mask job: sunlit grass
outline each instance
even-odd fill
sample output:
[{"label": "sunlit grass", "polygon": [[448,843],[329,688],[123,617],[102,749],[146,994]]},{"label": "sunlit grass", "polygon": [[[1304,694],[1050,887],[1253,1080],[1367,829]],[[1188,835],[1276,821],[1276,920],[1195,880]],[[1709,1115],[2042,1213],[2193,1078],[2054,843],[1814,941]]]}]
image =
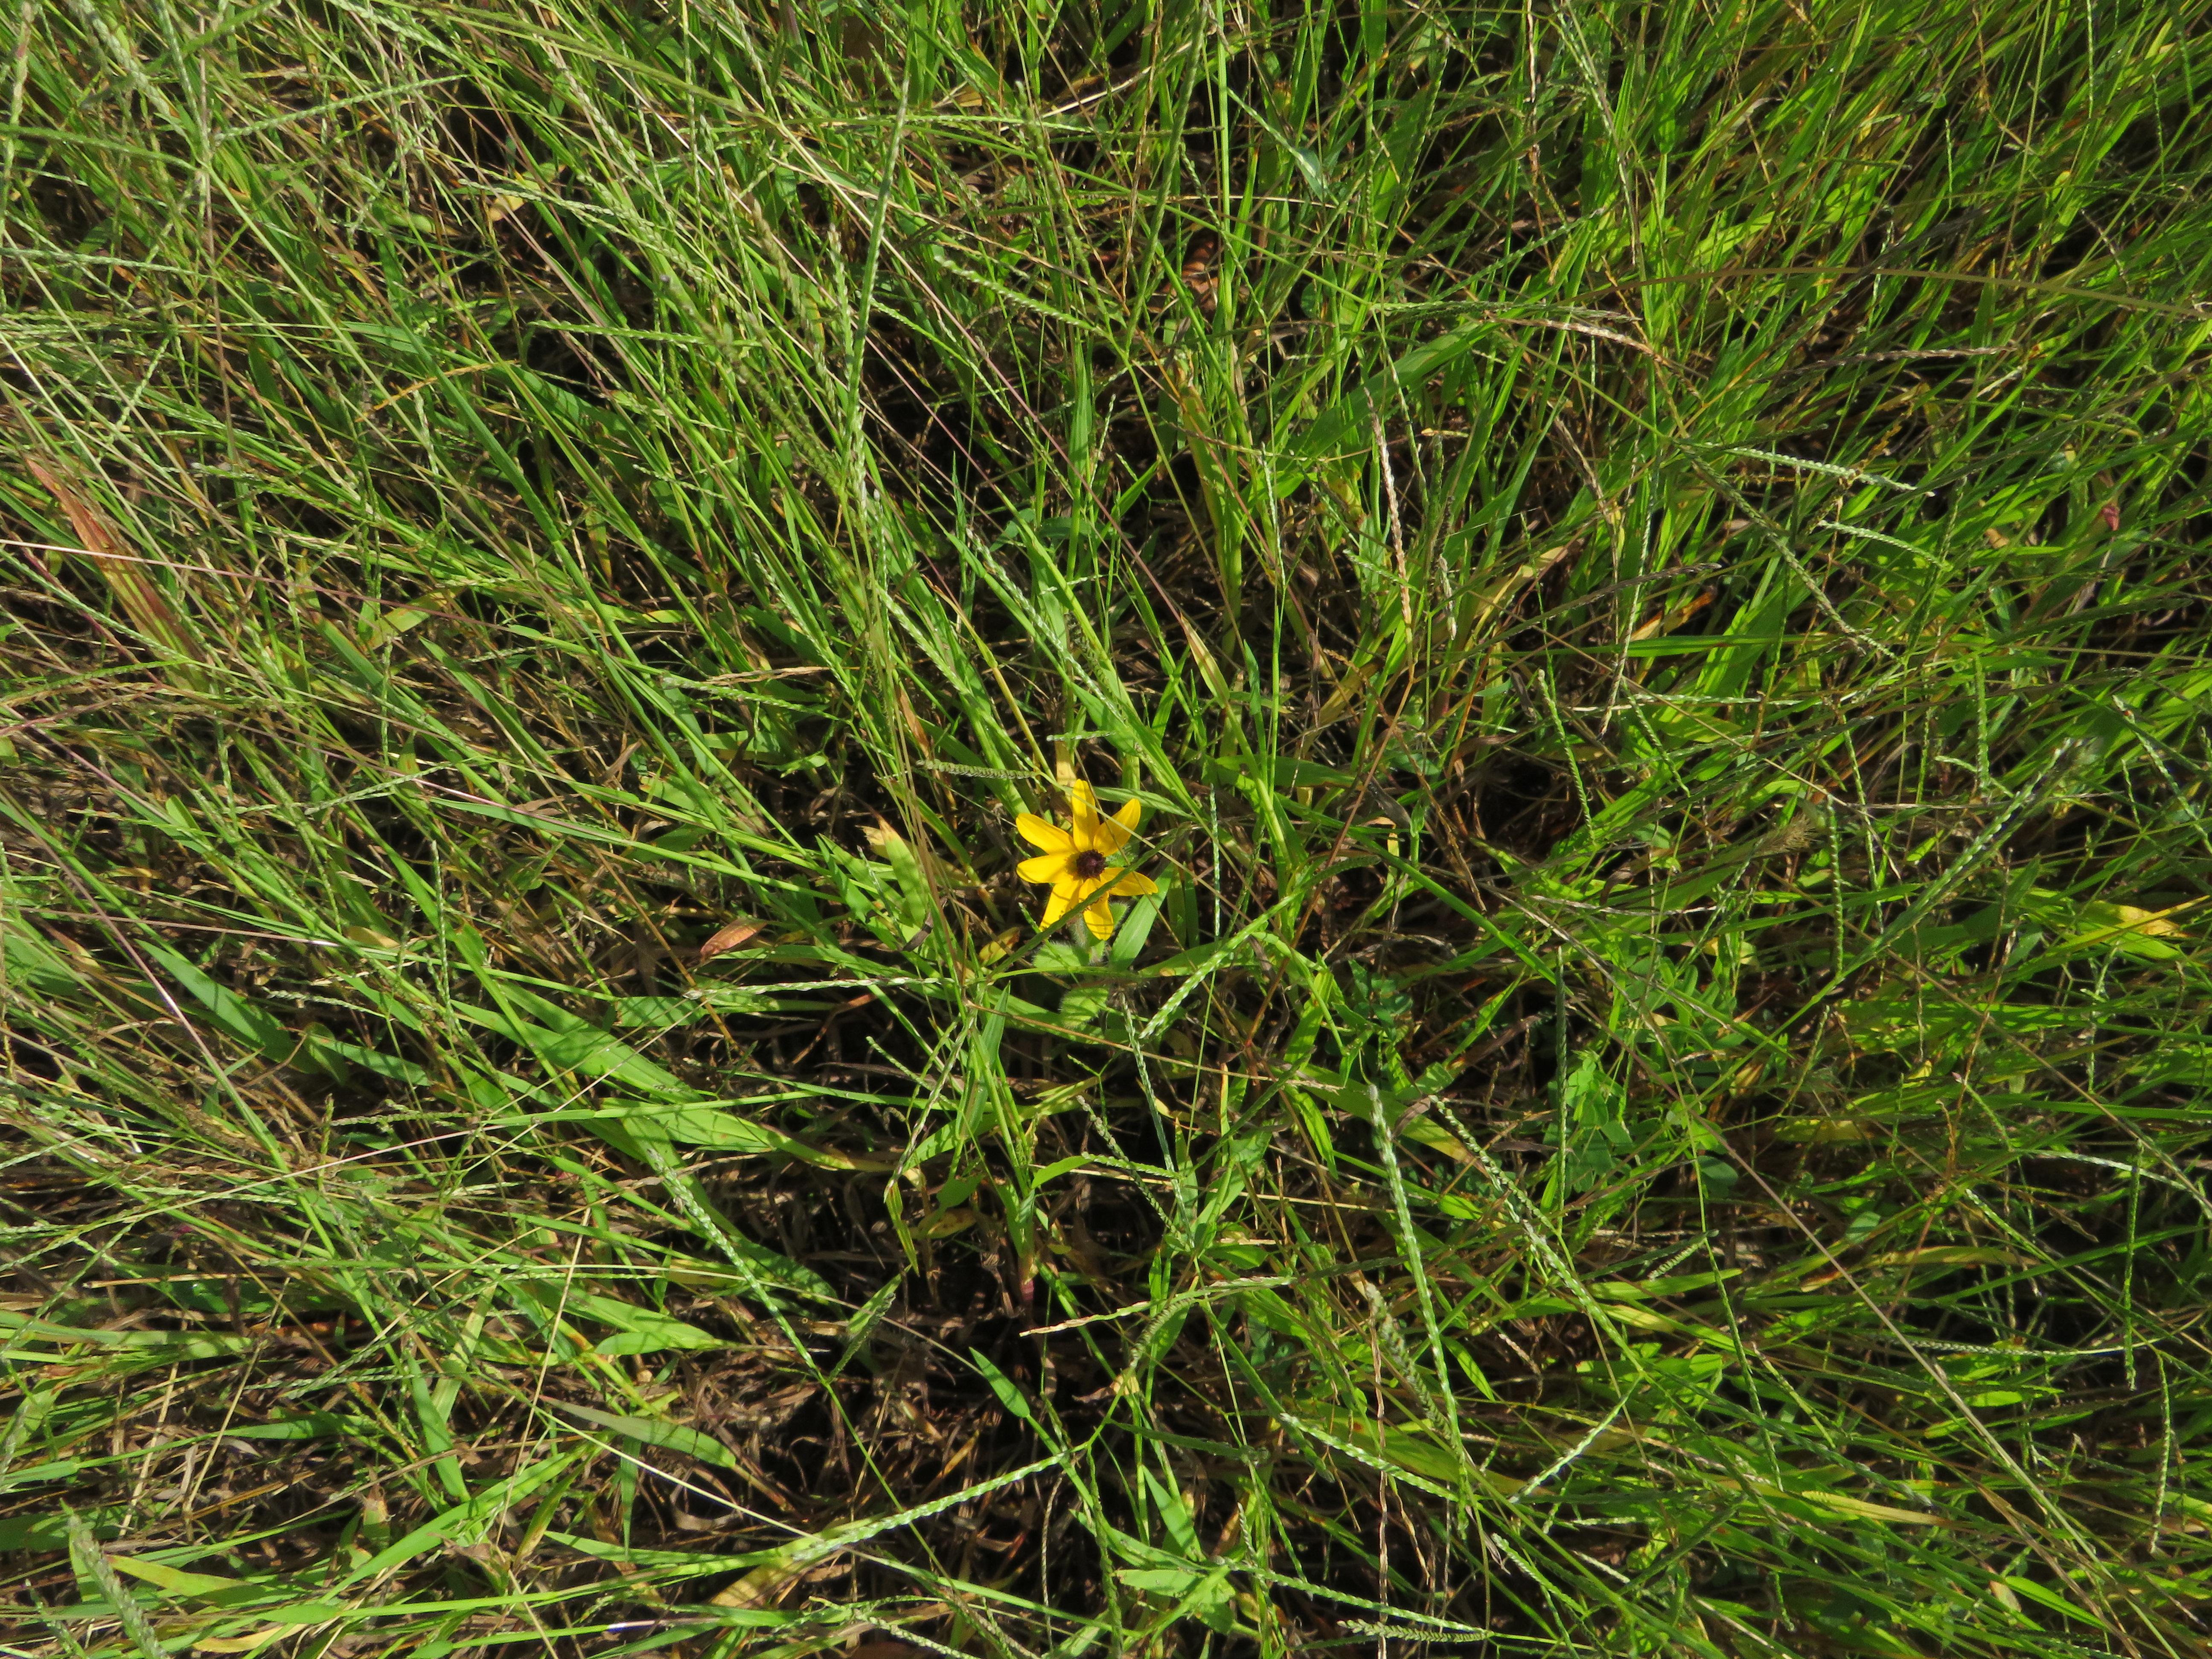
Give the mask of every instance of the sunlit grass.
[{"label": "sunlit grass", "polygon": [[[1296,10],[277,5],[215,15],[92,1],[24,11],[3,140],[0,913],[7,1167],[0,1504],[11,1652],[982,1653],[2185,1654],[2204,1644],[2204,912],[2206,168],[2201,6]],[[1043,915],[1017,816],[1067,821],[1079,785],[1138,824],[1109,939]]]}]

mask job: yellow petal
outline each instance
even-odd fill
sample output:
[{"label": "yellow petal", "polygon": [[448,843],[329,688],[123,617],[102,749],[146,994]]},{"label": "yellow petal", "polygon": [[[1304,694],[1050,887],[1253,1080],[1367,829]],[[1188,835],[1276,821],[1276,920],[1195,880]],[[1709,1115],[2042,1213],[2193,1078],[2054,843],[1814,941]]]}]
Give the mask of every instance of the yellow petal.
[{"label": "yellow petal", "polygon": [[1111,891],[1110,896],[1133,897],[1154,893],[1158,890],[1156,882],[1147,876],[1133,872],[1121,872],[1121,878]]},{"label": "yellow petal", "polygon": [[1102,894],[1111,887],[1121,872],[1110,868],[1097,876],[1085,880],[1066,875],[1056,880],[1042,926],[1048,930],[1068,914],[1097,898],[1103,902]]},{"label": "yellow petal", "polygon": [[1139,821],[1142,804],[1133,796],[1109,818],[1097,822],[1092,844],[1097,849],[1110,857],[1126,845]]},{"label": "yellow petal", "polygon": [[1085,896],[1082,884],[1071,880],[1066,880],[1056,884],[1048,902],[1042,925],[1043,929],[1050,929],[1082,902]]},{"label": "yellow petal", "polygon": [[1085,850],[1097,844],[1098,821],[1096,797],[1091,787],[1087,781],[1077,781],[1069,787],[1073,813],[1073,842],[1078,851]]},{"label": "yellow petal", "polygon": [[1064,854],[1074,849],[1074,845],[1067,833],[1036,815],[1024,812],[1017,816],[1016,825],[1018,831],[1033,845],[1045,852]]},{"label": "yellow petal", "polygon": [[1023,878],[1030,882],[1046,883],[1057,881],[1066,870],[1073,854],[1066,852],[1053,852],[1022,860],[1018,866]]},{"label": "yellow petal", "polygon": [[1111,938],[1115,926],[1115,920],[1105,896],[1101,895],[1084,910],[1084,919],[1093,937],[1103,941]]}]

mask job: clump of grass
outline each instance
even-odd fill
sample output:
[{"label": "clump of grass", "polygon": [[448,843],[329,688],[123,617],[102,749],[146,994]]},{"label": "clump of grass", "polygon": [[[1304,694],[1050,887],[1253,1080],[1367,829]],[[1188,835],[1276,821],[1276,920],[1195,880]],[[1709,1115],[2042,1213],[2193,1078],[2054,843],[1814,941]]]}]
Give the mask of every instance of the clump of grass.
[{"label": "clump of grass", "polygon": [[[2204,1080],[2205,209],[2202,9],[1797,5],[1553,9],[883,9],[270,7],[213,18],[95,1],[21,14],[0,159],[7,287],[0,886],[8,1247],[0,1522],[13,1640],[37,1653],[1038,1654],[1307,1651],[2183,1653],[2203,1645]],[[1131,854],[1161,889],[1121,907],[1112,939],[1035,932],[1015,816],[1061,811],[1078,781],[1145,809]]]}]

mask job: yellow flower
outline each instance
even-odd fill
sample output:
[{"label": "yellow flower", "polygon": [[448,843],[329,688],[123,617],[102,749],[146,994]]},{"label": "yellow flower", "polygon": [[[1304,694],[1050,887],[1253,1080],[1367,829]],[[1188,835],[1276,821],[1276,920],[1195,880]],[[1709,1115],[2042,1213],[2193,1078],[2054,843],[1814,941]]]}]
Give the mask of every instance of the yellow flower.
[{"label": "yellow flower", "polygon": [[1140,803],[1133,797],[1112,817],[1101,819],[1091,786],[1079,781],[1072,785],[1073,823],[1067,830],[1033,814],[1023,813],[1017,818],[1018,831],[1042,854],[1022,861],[1018,867],[1024,879],[1052,886],[1043,924],[1048,930],[1079,907],[1093,937],[1102,940],[1110,938],[1116,922],[1108,900],[1149,894],[1158,890],[1152,879],[1109,862],[1125,848],[1140,817]]}]

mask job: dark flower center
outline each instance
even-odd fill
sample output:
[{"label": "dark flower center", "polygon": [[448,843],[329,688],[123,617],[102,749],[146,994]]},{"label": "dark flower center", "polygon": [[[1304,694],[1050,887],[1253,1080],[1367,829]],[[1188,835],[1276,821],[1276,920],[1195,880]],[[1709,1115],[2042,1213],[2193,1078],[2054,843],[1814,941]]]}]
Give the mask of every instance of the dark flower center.
[{"label": "dark flower center", "polygon": [[1077,853],[1072,859],[1069,866],[1072,873],[1079,879],[1087,881],[1097,878],[1103,872],[1107,862],[1105,855],[1094,848]]}]

